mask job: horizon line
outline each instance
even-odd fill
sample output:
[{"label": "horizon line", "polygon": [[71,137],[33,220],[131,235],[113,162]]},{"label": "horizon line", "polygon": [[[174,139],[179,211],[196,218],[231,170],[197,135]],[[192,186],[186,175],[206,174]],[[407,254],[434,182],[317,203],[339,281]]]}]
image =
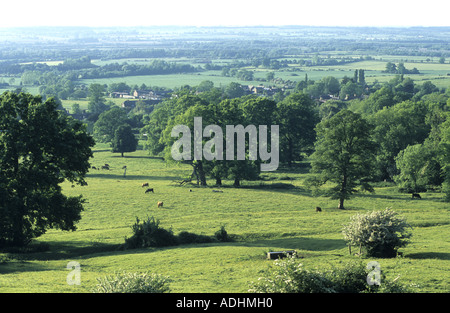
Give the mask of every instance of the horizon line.
[{"label": "horizon line", "polygon": [[185,28],[242,28],[261,28],[265,27],[272,28],[295,27],[309,27],[332,28],[450,28],[450,25],[446,26],[442,25],[325,25],[303,24],[263,25],[265,24],[243,25],[219,25],[221,24],[213,25],[193,25],[185,24],[187,25],[175,24],[164,24],[158,25],[153,25],[83,25],[36,25],[14,26],[0,26],[0,29],[18,29],[41,28],[155,28],[159,27],[166,28],[172,27]]}]

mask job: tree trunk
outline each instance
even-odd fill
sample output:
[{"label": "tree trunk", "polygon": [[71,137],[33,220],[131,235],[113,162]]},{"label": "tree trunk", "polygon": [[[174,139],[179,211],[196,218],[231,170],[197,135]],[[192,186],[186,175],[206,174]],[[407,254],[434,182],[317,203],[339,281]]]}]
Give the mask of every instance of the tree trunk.
[{"label": "tree trunk", "polygon": [[239,185],[240,187],[240,180],[237,178],[235,178],[234,182],[234,186],[238,187]]},{"label": "tree trunk", "polygon": [[197,163],[197,171],[198,177],[200,181],[200,185],[202,186],[206,186],[207,185],[206,180],[205,172],[204,172],[202,163],[203,162],[199,161]]},{"label": "tree trunk", "polygon": [[216,178],[216,185],[221,186],[222,185],[222,181],[220,177],[218,178]]},{"label": "tree trunk", "polygon": [[344,199],[342,198],[340,198],[339,201],[338,209],[344,209]]}]

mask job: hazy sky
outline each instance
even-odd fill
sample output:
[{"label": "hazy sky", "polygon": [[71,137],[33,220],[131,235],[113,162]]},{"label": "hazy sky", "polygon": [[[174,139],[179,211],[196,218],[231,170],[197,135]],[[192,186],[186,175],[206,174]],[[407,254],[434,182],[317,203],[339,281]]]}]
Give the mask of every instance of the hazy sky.
[{"label": "hazy sky", "polygon": [[268,0],[158,0],[74,0],[70,1],[52,0],[19,0],[17,1],[5,1],[1,6],[0,27],[35,26],[137,26],[160,25],[184,25],[203,26],[220,25],[225,26],[238,25],[242,26],[253,25],[312,25],[335,26],[450,26],[449,0],[404,1],[388,0],[365,1],[361,0],[288,0],[284,1]]}]

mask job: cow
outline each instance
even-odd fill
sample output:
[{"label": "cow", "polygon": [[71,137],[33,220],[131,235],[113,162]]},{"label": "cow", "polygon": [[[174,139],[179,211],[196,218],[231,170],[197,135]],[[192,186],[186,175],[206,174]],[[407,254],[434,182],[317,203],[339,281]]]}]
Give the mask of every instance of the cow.
[{"label": "cow", "polygon": [[145,193],[149,193],[150,192],[154,193],[154,189],[152,188],[148,188],[145,192]]},{"label": "cow", "polygon": [[412,199],[416,198],[421,199],[421,198],[420,194],[416,193],[413,193],[412,195]]},{"label": "cow", "polygon": [[143,182],[142,187],[147,187],[150,185],[148,183],[144,183]]},{"label": "cow", "polygon": [[157,202],[157,207],[160,208],[158,207],[163,207],[163,202],[159,201],[161,202]]},{"label": "cow", "polygon": [[104,166],[101,167],[101,169],[109,170],[109,166],[104,165]]},{"label": "cow", "polygon": [[320,212],[323,210],[319,207],[316,207],[315,210],[316,212]]}]

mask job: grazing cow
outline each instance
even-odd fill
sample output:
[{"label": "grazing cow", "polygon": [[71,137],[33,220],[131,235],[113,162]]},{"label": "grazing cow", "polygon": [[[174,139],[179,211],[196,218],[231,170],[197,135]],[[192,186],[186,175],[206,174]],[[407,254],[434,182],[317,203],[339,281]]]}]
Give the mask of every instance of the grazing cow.
[{"label": "grazing cow", "polygon": [[110,165],[109,164],[105,164],[105,166],[110,167]]},{"label": "grazing cow", "polygon": [[421,198],[420,194],[416,193],[413,193],[412,195],[412,199],[416,198],[421,199]]},{"label": "grazing cow", "polygon": [[323,210],[319,207],[316,207],[315,210],[316,212],[320,212]]},{"label": "grazing cow", "polygon": [[146,193],[150,192],[154,193],[154,192],[153,188],[149,188],[144,192]]},{"label": "grazing cow", "polygon": [[102,166],[101,168],[107,170],[109,170],[109,167],[105,165],[106,166]]},{"label": "grazing cow", "polygon": [[158,207],[163,207],[163,202],[157,202],[157,207],[160,208]]},{"label": "grazing cow", "polygon": [[147,187],[150,185],[148,183],[144,183],[143,182],[142,187]]},{"label": "grazing cow", "polygon": [[98,169],[94,166],[92,166],[92,169]]}]

